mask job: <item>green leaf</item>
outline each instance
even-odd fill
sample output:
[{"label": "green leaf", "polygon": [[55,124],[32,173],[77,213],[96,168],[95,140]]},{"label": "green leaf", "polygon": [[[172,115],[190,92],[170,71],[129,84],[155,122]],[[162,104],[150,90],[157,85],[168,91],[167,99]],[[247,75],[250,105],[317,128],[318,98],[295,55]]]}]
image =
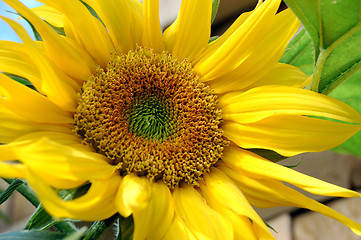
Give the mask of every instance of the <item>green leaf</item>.
[{"label": "green leaf", "polygon": [[278,233],[272,226],[265,221],[264,220],[265,225],[269,228],[276,233]]},{"label": "green leaf", "polygon": [[[333,91],[330,96],[342,101],[346,103],[355,109],[361,114],[361,86],[360,82],[361,76],[361,70],[352,76],[346,80]],[[346,154],[353,154],[361,158],[361,131],[360,131],[344,143],[334,149],[335,151]]]},{"label": "green leaf", "polygon": [[302,161],[302,158],[298,163],[291,165],[282,165],[288,168],[294,168],[298,166]]},{"label": "green leaf", "polygon": [[41,36],[36,29],[32,23],[26,18],[21,15],[18,16],[20,16],[28,23],[32,30],[35,38],[37,41],[43,41],[42,37]]},{"label": "green leaf", "polygon": [[[76,232],[77,228],[69,226],[66,228],[64,227],[65,223],[69,223],[67,224],[68,226],[70,222],[75,222],[79,220],[66,219],[58,220],[60,219],[55,220],[46,212],[42,205],[43,204],[40,204],[37,209],[34,213],[30,218],[24,228],[24,230],[33,230],[31,229],[45,230],[53,226],[55,226],[59,231],[69,233]],[[64,226],[59,226],[62,225]]]},{"label": "green leaf", "polygon": [[92,7],[82,0],[79,1],[87,8],[87,10],[96,18],[105,26],[105,25],[102,21],[98,15]]},{"label": "green leaf", "polygon": [[22,180],[18,179],[17,179],[13,181],[12,181],[8,187],[8,188],[3,191],[0,195],[0,205],[8,199],[14,192],[18,187],[24,183]]},{"label": "green leaf", "polygon": [[44,230],[54,225],[55,225],[55,221],[52,218],[44,209],[41,203],[28,221],[25,227],[24,226],[24,230],[28,230],[35,229]]},{"label": "green leaf", "polygon": [[328,94],[346,79],[356,72],[361,69],[361,48],[359,47],[361,42],[361,0],[344,0],[340,1],[334,0],[285,0],[286,3],[294,12],[308,31],[313,42],[316,63],[311,90],[325,94]]},{"label": "green leaf", "polygon": [[[34,213],[30,218],[24,229],[26,230],[37,229],[43,230],[47,229],[52,226],[56,227],[60,232],[67,233],[73,233],[77,231],[76,226],[71,222],[78,222],[78,220],[68,219],[53,219],[46,211],[41,204],[37,208],[37,209]],[[65,200],[69,200],[74,199],[86,193],[90,186],[90,184],[87,184],[75,189],[60,190],[58,195]]]},{"label": "green leaf", "polygon": [[33,230],[31,231],[24,231],[12,232],[0,234],[0,240],[60,240],[67,236],[66,234],[46,231]]},{"label": "green leaf", "polygon": [[[15,12],[13,12],[7,11],[9,12],[17,15],[22,18],[28,23],[32,30],[35,38],[38,41],[43,41],[42,37],[41,36],[32,23],[26,18],[20,14]],[[44,20],[44,22],[48,24],[51,27],[60,35],[61,35],[65,36],[65,32],[64,28],[60,28],[53,25]]]},{"label": "green leaf", "polygon": [[313,0],[285,0],[285,2],[289,8],[293,11],[302,23],[309,33],[313,41],[315,48],[315,53],[316,59],[319,54],[319,48],[318,50],[319,42],[319,17],[317,9],[317,5],[319,1]]},{"label": "green leaf", "polygon": [[4,74],[9,77],[18,82],[34,90],[36,90],[36,89],[30,81],[20,76],[8,73],[5,72]]},{"label": "green leaf", "polygon": [[314,50],[312,40],[308,32],[303,28],[292,40],[288,45],[280,61],[281,63],[285,63],[290,64],[299,68],[306,74],[311,77],[314,69]]},{"label": "green leaf", "polygon": [[65,32],[64,28],[57,27],[44,20],[44,22],[45,22],[50,26],[60,35],[65,36]]},{"label": "green leaf", "polygon": [[101,221],[97,221],[93,223],[93,224],[88,230],[85,234],[83,240],[95,240],[99,238],[109,226],[113,224],[118,218],[120,215],[117,213],[111,217],[107,219]]},{"label": "green leaf", "polygon": [[133,238],[134,227],[134,223],[132,215],[127,218],[120,216],[118,222],[118,229],[119,227],[118,233],[117,240],[132,240]]},{"label": "green leaf", "polygon": [[213,23],[215,18],[218,11],[220,0],[213,0],[212,5],[211,21],[211,23]]},{"label": "green leaf", "polygon": [[209,43],[210,43],[218,39],[220,37],[218,36],[214,36],[210,37],[208,44]]},{"label": "green leaf", "polygon": [[[78,230],[72,222],[76,222],[79,220],[65,219],[53,219],[46,211],[41,204],[37,208],[37,209],[34,213],[30,218],[24,229],[26,230],[37,229],[43,230],[47,229],[52,226],[54,226],[61,232],[69,233],[73,233]],[[90,186],[90,184],[86,184],[78,188],[74,189],[63,190],[59,191],[59,196],[65,200],[69,200],[74,199],[86,193]]]},{"label": "green leaf", "polygon": [[34,26],[28,19],[24,17],[20,14],[16,12],[6,11],[8,12],[16,15],[22,18],[28,23],[32,30],[35,38],[38,41],[42,41],[42,39],[40,35],[37,30],[36,30]]},{"label": "green leaf", "polygon": [[259,149],[253,148],[255,149],[247,149],[247,150],[256,154],[273,162],[278,162],[282,160],[286,159],[286,157],[279,154],[278,153],[271,150],[265,149]]}]

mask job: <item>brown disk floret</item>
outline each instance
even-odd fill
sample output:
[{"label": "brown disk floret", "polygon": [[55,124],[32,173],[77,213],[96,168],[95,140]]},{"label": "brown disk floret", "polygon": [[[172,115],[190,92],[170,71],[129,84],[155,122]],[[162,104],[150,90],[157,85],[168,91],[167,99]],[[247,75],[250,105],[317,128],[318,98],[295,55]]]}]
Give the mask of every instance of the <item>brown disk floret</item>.
[{"label": "brown disk floret", "polygon": [[197,185],[197,181],[220,159],[223,149],[227,144],[219,127],[221,119],[220,112],[216,107],[216,97],[210,88],[199,82],[198,76],[193,73],[191,65],[186,60],[179,62],[166,52],[159,54],[155,53],[150,49],[138,47],[136,50],[120,56],[115,55],[105,70],[99,68],[96,75],[92,76],[82,87],[82,93],[77,110],[74,116],[74,132],[82,138],[84,143],[93,147],[98,152],[108,157],[119,169],[122,175],[136,173],[141,176],[146,176],[151,180],[163,180],[171,189],[183,182],[193,185]]}]

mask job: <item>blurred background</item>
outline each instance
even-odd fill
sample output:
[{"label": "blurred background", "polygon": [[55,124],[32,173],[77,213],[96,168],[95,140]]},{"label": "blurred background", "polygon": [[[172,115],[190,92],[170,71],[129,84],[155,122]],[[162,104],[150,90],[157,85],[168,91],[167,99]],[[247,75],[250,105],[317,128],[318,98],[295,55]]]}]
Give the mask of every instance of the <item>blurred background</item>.
[{"label": "blurred background", "polygon": [[[288,207],[279,207],[268,209],[256,209],[263,219],[267,221],[277,232],[273,232],[274,236],[280,240],[318,240],[361,239],[339,222],[316,213],[305,210]],[[353,156],[337,154],[331,151],[319,153],[305,154],[284,160],[281,164],[286,165],[291,165],[296,164],[301,160],[303,161],[294,169],[306,174],[329,182],[344,187],[361,192],[361,160]],[[16,193],[6,202],[0,206],[0,232],[21,230],[35,209],[32,205],[25,200],[20,194]],[[212,35],[221,35],[242,12],[248,11],[253,9],[257,2],[256,0],[221,0],[220,7],[212,28]],[[317,196],[305,194],[329,206],[356,221],[361,223],[361,199],[341,199]],[[168,26],[174,20],[177,15],[181,0],[160,0],[160,6],[161,22],[163,27]],[[21,41],[10,28],[4,22],[0,21],[0,40]],[[18,15],[15,15],[13,10],[0,0],[0,15],[16,19]],[[29,7],[34,7],[42,5],[34,0],[22,0],[22,2]],[[0,190],[4,189],[8,186],[4,181],[0,180]],[[112,233],[108,232],[102,239],[111,239]],[[26,25],[25,20],[17,20],[22,22],[25,27]],[[31,29],[28,26],[28,32],[31,33]]]}]

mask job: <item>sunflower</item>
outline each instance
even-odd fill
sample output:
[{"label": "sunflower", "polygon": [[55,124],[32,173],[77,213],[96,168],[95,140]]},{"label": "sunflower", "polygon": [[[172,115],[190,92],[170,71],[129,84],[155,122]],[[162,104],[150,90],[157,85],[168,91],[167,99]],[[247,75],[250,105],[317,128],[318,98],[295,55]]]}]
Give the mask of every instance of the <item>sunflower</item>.
[{"label": "sunflower", "polygon": [[[349,106],[332,98],[304,89],[310,79],[295,67],[278,62],[288,42],[299,26],[299,22],[289,9],[276,14],[281,0],[259,1],[254,11],[242,14],[222,36],[210,43],[211,0],[183,0],[179,14],[175,22],[163,32],[159,22],[159,1],[145,0],[141,3],[136,0],[65,0],[61,1],[41,0],[44,6],[30,10],[17,0],[3,0],[35,26],[43,41],[33,41],[19,24],[12,20],[2,17],[22,39],[22,43],[0,41],[0,71],[23,77],[32,83],[34,90],[13,80],[4,74],[0,74],[0,133],[0,165],[0,176],[7,178],[24,178],[34,188],[47,211],[58,219],[64,217],[90,221],[106,219],[117,213],[134,219],[134,239],[273,239],[266,225],[252,207],[294,206],[309,209],[338,220],[360,235],[361,225],[283,184],[287,182],[310,193],[338,197],[360,197],[357,193],[302,174],[268,160],[254,153],[256,149],[272,151],[284,156],[291,156],[305,152],[323,151],[338,145],[360,130],[361,116]],[[66,201],[60,198],[58,192],[62,189],[74,189],[88,185],[87,191],[78,198]],[[65,29],[61,35],[50,26]]]}]

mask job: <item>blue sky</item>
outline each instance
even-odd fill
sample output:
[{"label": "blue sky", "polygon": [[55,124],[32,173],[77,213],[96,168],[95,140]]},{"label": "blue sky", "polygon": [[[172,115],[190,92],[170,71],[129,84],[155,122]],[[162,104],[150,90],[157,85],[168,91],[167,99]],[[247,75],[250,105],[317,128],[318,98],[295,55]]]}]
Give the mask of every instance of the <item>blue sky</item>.
[{"label": "blue sky", "polygon": [[[0,40],[7,40],[20,42],[21,41],[11,28],[4,21],[0,19]],[[17,16],[14,14],[6,11],[10,11],[14,12],[15,11],[2,1],[0,0],[0,14],[1,16],[5,16],[13,19],[17,19]],[[42,4],[33,0],[21,0],[26,6],[31,7],[36,7],[41,5]],[[32,32],[30,27],[28,27],[28,26],[24,20],[16,20],[20,22],[24,26],[25,26],[29,33],[31,33]]]}]

